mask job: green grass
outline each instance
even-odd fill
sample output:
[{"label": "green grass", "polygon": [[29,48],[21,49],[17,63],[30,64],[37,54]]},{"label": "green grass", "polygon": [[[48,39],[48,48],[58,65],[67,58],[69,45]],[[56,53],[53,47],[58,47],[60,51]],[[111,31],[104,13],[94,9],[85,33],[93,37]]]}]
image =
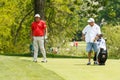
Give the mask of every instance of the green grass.
[{"label": "green grass", "polygon": [[42,64],[42,66],[44,66],[46,68],[55,72],[61,76],[66,80],[119,80],[120,78],[119,74],[120,72],[119,67],[120,69],[120,60],[108,60],[105,66],[93,66],[95,65],[88,66],[86,65],[87,61],[86,59],[49,59],[49,62],[46,64]]},{"label": "green grass", "polygon": [[0,54],[0,80],[54,80],[52,79],[59,80],[64,80],[63,78],[58,75],[54,72],[47,69],[38,64],[32,62],[32,58],[31,60],[24,60],[20,59],[21,57],[5,56],[1,56]]},{"label": "green grass", "polygon": [[[92,64],[93,65],[88,66],[86,65],[87,61],[87,59],[69,58],[49,58],[48,61],[49,62],[45,64],[37,63],[43,66],[45,68],[55,72],[56,73],[60,76],[64,78],[66,80],[119,80],[120,78],[119,74],[120,72],[119,68],[120,66],[120,60],[109,59],[106,64],[105,66],[100,66],[96,65],[96,66]],[[26,60],[30,60],[30,57],[29,59],[27,58],[22,58],[20,59]],[[54,78],[53,80],[55,80]],[[39,60],[40,62],[40,59]]]},{"label": "green grass", "polygon": [[112,59],[108,59],[106,65],[104,66],[96,66],[92,64],[93,65],[88,66],[86,65],[87,61],[87,59],[81,58],[48,58],[48,63],[40,63],[41,58],[38,59],[38,63],[36,63],[32,62],[32,58],[30,57],[26,57],[6,56],[0,55],[0,80],[119,80],[120,78],[119,74],[120,72],[119,68],[120,66],[120,60],[118,59],[119,60]]}]

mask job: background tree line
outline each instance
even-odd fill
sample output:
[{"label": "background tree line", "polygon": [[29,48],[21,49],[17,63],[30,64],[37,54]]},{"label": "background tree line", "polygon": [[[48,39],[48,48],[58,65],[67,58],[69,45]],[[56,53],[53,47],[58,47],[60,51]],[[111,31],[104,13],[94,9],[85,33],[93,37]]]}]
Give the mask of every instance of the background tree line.
[{"label": "background tree line", "polygon": [[[62,47],[65,43],[66,42],[70,41],[75,38],[77,40],[81,39],[80,38],[81,31],[87,23],[87,19],[90,17],[93,17],[99,25],[103,26],[102,29],[102,30],[107,38],[108,38],[108,47],[109,47],[111,51],[110,54],[114,54],[114,51],[118,51],[118,52],[115,54],[120,55],[118,50],[120,48],[117,43],[117,40],[119,40],[119,27],[118,25],[115,31],[112,27],[120,24],[120,14],[119,16],[120,10],[120,0],[24,0],[26,1],[20,0],[0,0],[0,53],[28,53],[29,51],[29,44],[31,43],[30,36],[30,26],[32,21],[34,21],[35,8],[35,1],[43,1],[44,6],[43,4],[40,8],[43,8],[42,12],[40,12],[41,17],[46,21],[48,28],[48,39],[46,43],[47,44],[46,47],[49,48],[53,46]],[[114,47],[112,48],[110,47],[113,42],[115,44],[111,46]],[[108,34],[107,30],[108,31],[113,31],[112,32]],[[116,49],[113,48],[117,47]],[[112,33],[115,32],[115,34]]]}]

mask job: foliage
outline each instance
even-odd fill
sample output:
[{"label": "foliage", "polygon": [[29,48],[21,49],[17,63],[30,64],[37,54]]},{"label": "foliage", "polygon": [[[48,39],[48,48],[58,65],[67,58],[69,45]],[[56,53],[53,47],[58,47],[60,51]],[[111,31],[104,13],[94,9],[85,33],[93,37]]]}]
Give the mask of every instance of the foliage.
[{"label": "foliage", "polygon": [[[46,1],[45,4],[44,12],[45,20],[47,24],[48,30],[48,39],[46,42],[46,46],[48,50],[51,47],[62,47],[65,43],[70,41],[75,38],[78,39],[80,39],[81,33],[81,31],[87,23],[87,19],[90,17],[91,17],[95,18],[96,22],[100,24],[102,20],[109,24],[109,23],[113,25],[119,24],[120,18],[120,14],[119,16],[120,10],[120,4],[119,6],[120,0],[44,0]],[[0,0],[0,23],[1,21],[0,28],[0,53],[7,53],[7,52],[11,53],[15,52],[20,53],[25,53],[29,52],[29,44],[31,43],[30,36],[30,26],[32,21],[34,21],[34,10],[33,12],[34,6],[34,0],[24,0],[26,1],[20,0]],[[112,36],[112,34],[108,35],[109,38],[110,36],[116,39],[117,35],[118,37],[117,33],[114,33],[115,37]],[[105,32],[105,34],[107,34],[107,30],[109,31],[106,27]],[[114,41],[111,41],[115,43],[114,46],[117,45]],[[115,50],[115,48],[111,49],[114,50]],[[113,29],[112,27],[111,31]],[[109,44],[111,44],[110,41]]]},{"label": "foliage", "polygon": [[29,24],[31,21],[32,16],[31,18],[31,16],[27,17],[27,21],[25,20],[22,26],[22,28],[19,33],[19,35],[17,35],[17,40],[16,42],[15,36],[18,32],[18,27],[19,29],[20,23],[21,21],[28,11],[32,9],[32,3],[28,0],[24,1],[20,0],[1,0],[0,3],[1,4],[0,9],[0,13],[1,11],[0,16],[1,14],[0,19],[1,24],[0,27],[1,31],[0,34],[1,38],[0,39],[0,51],[1,53],[8,52],[15,52],[17,51],[18,53],[22,51],[22,52],[25,50],[22,50],[27,48],[23,47],[27,45],[25,44],[29,42],[30,41],[24,39],[27,39],[30,33],[29,34],[30,30],[30,26],[29,28],[30,24]]},{"label": "foliage", "polygon": [[114,57],[119,58],[120,56],[120,44],[119,46],[120,42],[119,40],[120,38],[120,34],[119,36],[120,32],[120,26],[113,26],[115,27],[111,26],[113,27],[109,26],[104,26],[103,30],[104,34],[104,35],[107,39],[107,44],[109,55]]},{"label": "foliage", "polygon": [[[102,21],[103,20],[108,23],[112,23],[113,25],[120,24],[119,20],[120,22],[120,17],[119,12],[120,14],[119,8],[120,10],[120,6],[119,3],[120,5],[120,0],[83,0],[82,3],[83,4],[78,6],[80,6],[80,9],[77,11],[81,19],[82,18],[87,17],[87,18],[91,17],[95,18],[98,24],[100,24]],[[74,0],[78,2],[80,2],[78,0]],[[80,3],[76,3],[78,4]]]},{"label": "foliage", "polygon": [[102,9],[99,13],[99,18],[103,19],[101,18],[106,19],[104,20],[108,23],[113,23],[111,24],[115,25],[118,24],[116,25],[120,24],[119,20],[120,22],[120,14],[119,16],[120,10],[119,12],[120,8],[120,4],[119,6],[120,2],[120,0],[102,0]]},{"label": "foliage", "polygon": [[46,4],[47,8],[46,6],[46,20],[48,24],[49,40],[48,39],[49,43],[48,41],[49,46],[59,46],[59,47],[67,41],[70,41],[73,36],[74,38],[74,35],[76,32],[78,28],[78,22],[79,18],[78,14],[77,14],[71,10],[71,6],[69,5],[73,5],[75,4],[71,1],[70,3],[69,0],[63,1],[65,0],[51,0],[50,2]]}]

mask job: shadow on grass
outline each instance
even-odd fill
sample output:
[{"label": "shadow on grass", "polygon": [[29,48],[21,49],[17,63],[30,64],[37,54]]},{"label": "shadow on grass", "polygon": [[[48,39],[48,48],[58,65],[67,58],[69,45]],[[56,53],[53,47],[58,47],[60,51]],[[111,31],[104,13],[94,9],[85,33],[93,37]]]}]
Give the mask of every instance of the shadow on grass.
[{"label": "shadow on grass", "polygon": [[[68,55],[56,54],[52,54],[48,53],[47,56],[47,58],[82,58],[83,59],[88,57],[86,56],[72,56]],[[7,53],[1,54],[0,52],[0,55],[9,56],[16,56],[20,57],[18,56],[23,57],[31,57],[34,56],[30,53],[18,53],[20,54],[16,53]],[[38,57],[42,57],[42,54],[39,54]]]}]

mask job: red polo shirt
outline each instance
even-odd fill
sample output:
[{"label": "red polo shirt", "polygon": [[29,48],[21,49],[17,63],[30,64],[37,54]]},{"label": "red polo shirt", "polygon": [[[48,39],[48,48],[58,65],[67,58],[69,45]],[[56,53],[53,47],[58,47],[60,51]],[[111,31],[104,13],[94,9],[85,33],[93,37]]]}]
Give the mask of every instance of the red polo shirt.
[{"label": "red polo shirt", "polygon": [[42,20],[38,21],[40,22],[33,22],[31,26],[32,31],[32,35],[35,36],[44,36],[45,35],[46,23]]}]

